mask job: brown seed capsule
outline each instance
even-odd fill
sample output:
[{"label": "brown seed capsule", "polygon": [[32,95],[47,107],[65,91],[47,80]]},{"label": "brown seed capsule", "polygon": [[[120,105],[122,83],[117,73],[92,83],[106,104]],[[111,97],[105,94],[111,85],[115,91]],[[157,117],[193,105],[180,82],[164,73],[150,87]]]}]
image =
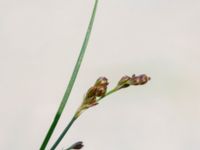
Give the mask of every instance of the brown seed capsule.
[{"label": "brown seed capsule", "polygon": [[88,98],[93,97],[97,94],[96,93],[97,88],[94,86],[90,88],[89,89],[86,94],[86,97],[84,98]]},{"label": "brown seed capsule", "polygon": [[96,101],[96,96],[88,98],[85,98],[82,104],[81,105],[80,109],[81,111],[89,108],[98,104],[97,99]]},{"label": "brown seed capsule", "polygon": [[150,80],[150,77],[146,76],[148,75],[143,74],[138,76],[133,75],[131,81],[131,85],[142,85],[146,83]]},{"label": "brown seed capsule", "polygon": [[95,84],[95,86],[103,85],[106,86],[109,84],[108,81],[109,80],[105,77],[102,77],[98,78]]},{"label": "brown seed capsule", "polygon": [[122,77],[118,83],[118,86],[121,88],[125,88],[131,85],[129,84],[131,83],[129,83],[131,79],[131,77],[125,75],[125,76]]},{"label": "brown seed capsule", "polygon": [[96,86],[96,95],[97,97],[101,97],[105,95],[106,94],[107,86],[100,85],[102,86]]},{"label": "brown seed capsule", "polygon": [[141,75],[140,77],[141,83],[140,84],[142,85],[146,83],[150,80],[150,77],[149,77],[145,75]]},{"label": "brown seed capsule", "polygon": [[131,79],[131,85],[139,85],[140,83],[140,78],[139,77],[135,77]]}]

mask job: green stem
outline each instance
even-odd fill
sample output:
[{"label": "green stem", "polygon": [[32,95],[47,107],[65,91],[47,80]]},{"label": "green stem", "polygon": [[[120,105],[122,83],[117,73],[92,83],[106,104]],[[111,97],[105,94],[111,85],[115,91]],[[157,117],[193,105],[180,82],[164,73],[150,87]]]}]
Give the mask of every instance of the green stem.
[{"label": "green stem", "polygon": [[99,0],[96,0],[94,6],[92,14],[85,37],[80,53],[77,61],[73,72],[67,88],[64,95],[59,107],[57,111],[53,121],[50,127],[40,148],[40,150],[45,150],[46,147],[52,135],[59,120],[66,104],[67,102],[72,89],[78,73],[82,62],[85,51],[87,47],[91,32],[93,25],[93,23],[95,18],[96,12],[98,1]]},{"label": "green stem", "polygon": [[[61,141],[65,135],[68,131],[69,129],[75,121],[80,116],[79,109],[77,110],[79,111],[77,111],[72,119],[60,135],[59,137],[54,144],[50,150],[54,150]],[[97,101],[99,101],[111,94],[119,90],[118,88],[115,88],[113,89],[108,92],[107,92],[105,96],[98,99]]]},{"label": "green stem", "polygon": [[72,125],[77,118],[75,115],[71,120],[67,126],[63,131],[59,137],[51,148],[50,150],[54,150],[61,141]]},{"label": "green stem", "polygon": [[108,92],[107,92],[105,96],[101,97],[96,101],[98,102],[102,100],[102,99],[110,95],[119,90],[117,87],[115,88],[114,88]]}]

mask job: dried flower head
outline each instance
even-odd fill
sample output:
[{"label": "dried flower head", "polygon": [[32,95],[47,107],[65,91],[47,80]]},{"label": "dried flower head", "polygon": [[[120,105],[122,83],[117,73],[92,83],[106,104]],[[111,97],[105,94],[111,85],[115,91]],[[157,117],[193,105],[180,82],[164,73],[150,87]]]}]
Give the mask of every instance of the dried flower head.
[{"label": "dried flower head", "polygon": [[132,77],[126,75],[121,78],[118,83],[116,87],[112,90],[108,92],[107,93],[108,79],[105,77],[101,77],[97,79],[94,85],[90,88],[88,90],[86,94],[82,103],[77,112],[77,117],[85,110],[98,104],[98,103],[103,97],[112,93],[120,89],[128,87],[131,85],[142,85],[148,82],[150,79],[151,78],[144,74],[136,76],[137,75],[132,75]]},{"label": "dried flower head", "polygon": [[122,77],[118,83],[117,87],[118,89],[125,88],[131,85],[142,85],[146,83],[150,80],[150,76],[149,78],[148,76],[144,74],[137,76],[135,74],[133,75],[131,76],[133,77],[130,77],[126,75]]},{"label": "dried flower head", "polygon": [[95,86],[91,86],[93,87],[89,88],[86,94],[85,99],[92,98],[90,97],[95,97],[96,95],[97,88]]},{"label": "dried flower head", "polygon": [[93,86],[88,90],[86,94],[85,99],[93,97],[101,97],[105,95],[107,88],[107,87],[109,83],[108,84],[108,79],[105,77],[101,77],[99,78],[98,78],[94,85],[95,86]]},{"label": "dried flower head", "polygon": [[100,86],[98,85],[107,86],[109,84],[108,81],[109,80],[105,77],[100,77],[96,80],[95,85],[96,86]]},{"label": "dried flower head", "polygon": [[88,90],[80,107],[77,114],[78,117],[81,113],[83,111],[89,108],[98,104],[97,99],[97,98],[105,96],[107,89],[107,87],[109,83],[108,84],[108,79],[105,77],[102,77],[98,78],[94,85],[90,88]]},{"label": "dried flower head", "polygon": [[106,86],[100,85],[98,86],[96,86],[96,95],[97,97],[101,97],[105,96],[107,89],[107,84]]},{"label": "dried flower head", "polygon": [[125,88],[129,86],[130,86],[129,80],[130,82],[131,78],[132,77],[130,77],[126,75],[122,77],[118,83],[118,86],[121,88]]},{"label": "dried flower head", "polygon": [[94,86],[91,87],[88,91],[86,95],[85,99],[92,97],[101,97],[105,95],[107,88],[107,87],[109,83],[108,84],[108,79],[105,77],[101,77],[99,78],[98,78],[94,85]]},{"label": "dried flower head", "polygon": [[130,83],[132,84],[130,85],[142,85],[148,82],[151,78],[144,74],[137,76],[133,75]]}]

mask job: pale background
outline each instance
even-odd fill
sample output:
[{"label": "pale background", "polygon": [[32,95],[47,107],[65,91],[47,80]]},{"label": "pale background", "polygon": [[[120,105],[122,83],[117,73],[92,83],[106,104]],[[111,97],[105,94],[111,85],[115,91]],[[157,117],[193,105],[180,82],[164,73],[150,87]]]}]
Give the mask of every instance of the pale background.
[{"label": "pale background", "polygon": [[[57,149],[60,150],[79,140],[84,141],[85,150],[184,150],[200,150],[200,93],[199,89],[200,81],[200,0],[100,0],[94,27],[87,51],[67,107],[50,142],[50,146],[63,129],[82,100],[83,95],[99,76],[109,77],[112,88],[122,75],[126,75],[146,73],[152,77],[151,82],[145,86],[128,88],[109,97],[97,107],[89,110],[76,122]],[[61,100],[75,63],[82,43],[94,2],[93,0],[0,0],[0,120],[0,150],[38,150]]]}]

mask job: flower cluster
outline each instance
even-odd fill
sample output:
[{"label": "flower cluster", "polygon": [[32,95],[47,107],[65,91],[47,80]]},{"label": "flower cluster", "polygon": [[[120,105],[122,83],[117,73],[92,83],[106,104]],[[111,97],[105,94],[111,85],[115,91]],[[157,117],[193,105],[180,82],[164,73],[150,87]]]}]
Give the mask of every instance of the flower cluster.
[{"label": "flower cluster", "polygon": [[94,85],[90,88],[89,89],[86,94],[82,103],[78,110],[76,115],[77,117],[85,110],[93,106],[97,105],[100,100],[106,96],[119,90],[123,88],[129,87],[131,85],[142,85],[148,82],[150,79],[151,78],[144,74],[136,76],[137,75],[132,75],[132,77],[128,76],[123,76],[119,81],[116,87],[112,90],[108,92],[107,93],[108,80],[106,77],[102,77],[98,78]]},{"label": "flower cluster", "polygon": [[98,104],[97,99],[97,98],[104,97],[106,93],[108,84],[109,84],[108,81],[109,80],[105,77],[101,77],[99,78],[98,78],[94,85],[90,88],[89,89],[86,94],[80,108],[79,109],[79,114],[82,111],[87,109]]}]

